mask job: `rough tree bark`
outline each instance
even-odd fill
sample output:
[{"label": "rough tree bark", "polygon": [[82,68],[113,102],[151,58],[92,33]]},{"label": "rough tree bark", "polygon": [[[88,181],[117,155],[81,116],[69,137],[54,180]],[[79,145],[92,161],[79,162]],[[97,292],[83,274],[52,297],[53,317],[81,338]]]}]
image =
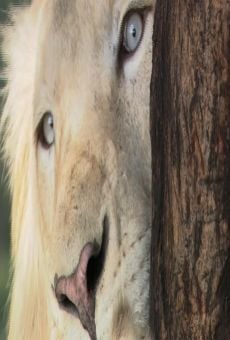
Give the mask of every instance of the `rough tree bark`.
[{"label": "rough tree bark", "polygon": [[153,41],[153,63],[151,109],[152,162],[153,172],[153,206],[151,292],[151,324],[154,340],[181,340],[204,339],[230,340],[230,0],[157,0],[155,17]]}]

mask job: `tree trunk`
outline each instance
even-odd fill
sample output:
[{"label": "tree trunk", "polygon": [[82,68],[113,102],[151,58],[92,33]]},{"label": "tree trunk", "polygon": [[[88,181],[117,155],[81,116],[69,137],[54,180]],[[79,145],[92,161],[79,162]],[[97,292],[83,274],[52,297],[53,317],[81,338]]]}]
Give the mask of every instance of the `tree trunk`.
[{"label": "tree trunk", "polygon": [[153,188],[152,262],[151,267],[151,323],[153,338],[157,340],[182,340],[203,339],[230,340],[230,334],[230,0],[157,0],[155,17],[153,41],[153,68],[151,93],[151,126],[152,148]]}]

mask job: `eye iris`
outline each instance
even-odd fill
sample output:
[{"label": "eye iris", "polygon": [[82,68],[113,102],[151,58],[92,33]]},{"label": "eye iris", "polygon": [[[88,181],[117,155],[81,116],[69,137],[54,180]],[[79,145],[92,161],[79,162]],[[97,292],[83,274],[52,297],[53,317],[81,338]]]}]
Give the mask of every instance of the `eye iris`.
[{"label": "eye iris", "polygon": [[142,16],[138,13],[135,13],[131,14],[127,21],[124,34],[124,46],[127,52],[134,52],[137,48],[138,47],[142,37],[143,29],[143,23]]}]

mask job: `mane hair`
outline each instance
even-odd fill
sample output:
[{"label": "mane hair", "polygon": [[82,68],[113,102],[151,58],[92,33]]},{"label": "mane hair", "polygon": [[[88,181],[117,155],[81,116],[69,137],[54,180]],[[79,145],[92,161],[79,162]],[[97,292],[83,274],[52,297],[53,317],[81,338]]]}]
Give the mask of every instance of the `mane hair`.
[{"label": "mane hair", "polygon": [[7,166],[12,200],[11,233],[12,255],[12,266],[13,276],[11,290],[11,298],[8,339],[34,340],[39,339],[50,339],[50,331],[51,323],[49,317],[51,313],[48,303],[49,299],[48,295],[51,290],[45,279],[49,276],[45,264],[39,225],[43,222],[39,213],[37,195],[36,162],[34,147],[33,114],[33,105],[37,56],[39,41],[39,30],[41,19],[41,9],[37,10],[32,6],[10,9],[10,23],[1,28],[2,48],[3,59],[6,65],[1,75],[6,81],[6,85],[3,91],[4,101],[4,106],[1,118],[1,134],[3,134],[3,152]]}]

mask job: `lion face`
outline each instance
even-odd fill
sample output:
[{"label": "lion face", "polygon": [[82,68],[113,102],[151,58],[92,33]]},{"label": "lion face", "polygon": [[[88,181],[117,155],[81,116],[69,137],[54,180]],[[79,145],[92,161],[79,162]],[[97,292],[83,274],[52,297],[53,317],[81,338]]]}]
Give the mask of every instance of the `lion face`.
[{"label": "lion face", "polygon": [[50,338],[59,339],[111,339],[139,339],[147,337],[148,314],[151,205],[151,170],[149,116],[153,14],[151,6],[152,1],[89,0],[67,1],[57,0],[46,3],[40,13],[40,22],[37,37],[38,41],[33,98],[33,120],[34,142],[32,151],[35,162],[34,173],[35,181],[34,200],[36,204],[36,212],[46,275],[43,279],[49,290],[48,310],[50,314]]}]

